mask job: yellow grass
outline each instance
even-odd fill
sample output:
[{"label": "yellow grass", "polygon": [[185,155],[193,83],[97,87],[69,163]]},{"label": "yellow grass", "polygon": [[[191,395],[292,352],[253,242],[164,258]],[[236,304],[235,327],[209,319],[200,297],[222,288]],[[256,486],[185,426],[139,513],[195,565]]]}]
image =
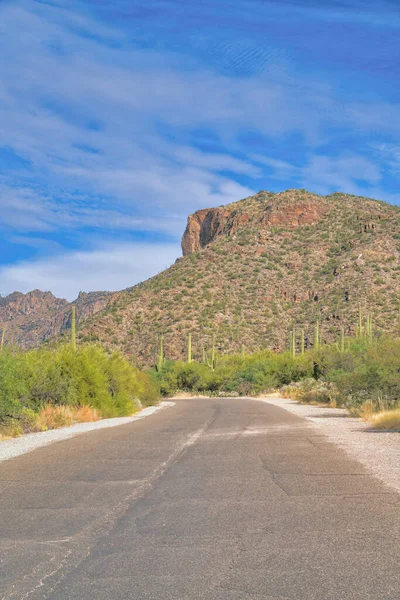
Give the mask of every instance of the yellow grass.
[{"label": "yellow grass", "polygon": [[371,415],[367,419],[372,425],[375,428],[393,431],[400,431],[400,408],[398,409],[382,411]]},{"label": "yellow grass", "polygon": [[366,400],[362,405],[354,407],[348,407],[348,411],[351,417],[359,417],[364,420],[369,421],[372,416],[376,413],[376,406],[372,400]]},{"label": "yellow grass", "polygon": [[74,420],[73,417],[73,411],[70,407],[64,406],[54,406],[50,404],[46,404],[41,410],[39,414],[40,422],[44,429],[54,429],[66,426],[72,425]]},{"label": "yellow grass", "polygon": [[24,433],[22,427],[16,422],[11,422],[0,425],[0,441],[4,441],[11,438],[16,437]]},{"label": "yellow grass", "polygon": [[0,442],[15,437],[17,437],[27,432],[40,431],[44,431],[72,425],[75,423],[82,423],[98,421],[101,417],[98,410],[89,406],[74,407],[62,406],[55,406],[47,403],[38,414],[31,411],[35,419],[30,415],[29,423],[25,413],[25,423],[20,420],[12,419],[8,422],[0,425]]},{"label": "yellow grass", "polygon": [[100,415],[97,409],[93,408],[89,406],[82,406],[74,411],[74,420],[79,423],[90,422],[98,421],[100,419]]},{"label": "yellow grass", "polygon": [[366,421],[371,422],[372,418],[379,414],[385,414],[392,411],[385,400],[381,398],[378,398],[374,400],[367,400],[362,404],[358,406],[348,407],[347,409],[351,417],[359,417]]},{"label": "yellow grass", "polygon": [[98,421],[100,416],[97,410],[88,406],[84,406],[76,408],[65,406],[55,406],[47,403],[41,410],[39,414],[39,419],[43,429],[54,429],[71,425],[78,422],[79,423]]}]

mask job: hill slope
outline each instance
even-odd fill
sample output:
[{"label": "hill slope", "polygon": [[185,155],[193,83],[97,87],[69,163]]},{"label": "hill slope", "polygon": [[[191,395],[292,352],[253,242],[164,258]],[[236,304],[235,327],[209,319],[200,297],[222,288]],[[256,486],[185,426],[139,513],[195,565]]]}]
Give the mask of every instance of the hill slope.
[{"label": "hill slope", "polygon": [[262,191],[254,196],[223,207],[198,211],[189,217],[182,243],[183,256],[169,269],[136,287],[114,294],[106,310],[83,322],[81,336],[90,336],[113,348],[121,348],[135,359],[140,367],[155,362],[161,333],[165,335],[165,352],[168,357],[181,358],[185,356],[188,332],[193,333],[193,355],[201,356],[203,346],[210,347],[212,335],[216,335],[218,348],[223,352],[239,351],[243,343],[248,351],[264,346],[280,350],[288,345],[288,333],[294,325],[305,328],[307,344],[311,346],[315,321],[320,318],[323,340],[334,340],[342,327],[349,333],[354,331],[360,301],[365,314],[372,314],[376,328],[392,331],[398,328],[398,305],[400,294],[400,209],[379,201],[337,193],[323,197],[298,189],[276,194]]}]

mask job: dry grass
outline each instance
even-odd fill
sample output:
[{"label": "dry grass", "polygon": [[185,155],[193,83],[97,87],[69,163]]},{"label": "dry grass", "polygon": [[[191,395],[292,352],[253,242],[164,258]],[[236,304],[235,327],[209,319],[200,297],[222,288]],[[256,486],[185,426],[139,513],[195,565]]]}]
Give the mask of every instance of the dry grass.
[{"label": "dry grass", "polygon": [[74,421],[73,414],[73,409],[67,406],[54,406],[50,404],[46,404],[41,410],[39,414],[40,422],[44,429],[54,429],[66,426],[72,425]]},{"label": "dry grass", "polygon": [[377,410],[375,403],[371,400],[367,400],[362,404],[360,406],[348,407],[349,416],[362,418],[363,420],[370,421],[371,417],[376,414]]},{"label": "dry grass", "polygon": [[23,434],[24,432],[21,426],[18,422],[14,421],[10,421],[5,423],[0,426],[0,442]]},{"label": "dry grass", "polygon": [[76,408],[65,406],[54,406],[50,404],[46,404],[41,410],[39,414],[39,419],[43,429],[54,429],[67,426],[70,426],[75,423],[80,423],[97,421],[101,418],[97,410],[89,406],[84,406]]},{"label": "dry grass", "polygon": [[351,417],[358,417],[366,421],[370,422],[373,417],[378,414],[386,412],[391,412],[391,409],[386,401],[381,397],[376,398],[378,399],[372,400],[367,400],[362,404],[358,406],[354,406],[346,407]]},{"label": "dry grass", "polygon": [[79,423],[92,422],[98,421],[101,418],[98,410],[89,406],[82,406],[74,411],[74,421]]},{"label": "dry grass", "polygon": [[400,408],[392,410],[388,410],[373,414],[369,416],[368,420],[374,428],[381,429],[389,431],[400,431]]},{"label": "dry grass", "polygon": [[32,432],[44,431],[73,425],[75,423],[84,423],[97,421],[102,418],[98,410],[89,406],[74,407],[64,406],[55,406],[47,403],[38,414],[27,410],[23,413],[19,419],[11,419],[7,422],[0,425],[0,442],[12,438],[17,437],[25,433]]}]

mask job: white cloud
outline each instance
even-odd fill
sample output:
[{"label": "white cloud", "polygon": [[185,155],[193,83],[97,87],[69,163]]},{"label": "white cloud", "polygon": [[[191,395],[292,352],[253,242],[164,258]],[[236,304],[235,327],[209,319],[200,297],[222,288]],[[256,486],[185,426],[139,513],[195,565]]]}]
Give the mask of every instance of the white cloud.
[{"label": "white cloud", "polygon": [[314,187],[318,191],[321,189],[332,189],[333,186],[338,190],[350,193],[355,193],[361,183],[364,185],[377,185],[381,179],[381,174],[379,168],[371,161],[352,153],[344,153],[338,157],[318,156],[312,156],[303,172],[303,181]]},{"label": "white cloud", "polygon": [[[324,194],[335,188],[356,193],[363,186],[377,190],[381,178],[380,169],[362,156],[350,152],[338,157],[316,155],[318,144],[329,142],[331,128],[346,126],[349,135],[376,128],[391,133],[400,127],[400,108],[394,104],[340,103],[332,86],[311,79],[301,72],[293,76],[277,56],[278,68],[274,69],[274,54],[267,70],[257,72],[257,77],[229,77],[187,62],[186,56],[138,49],[122,32],[67,9],[24,0],[2,3],[0,25],[0,147],[7,147],[29,162],[29,167],[10,168],[0,182],[0,207],[3,226],[21,235],[34,231],[80,230],[136,230],[158,232],[179,239],[188,213],[201,208],[229,203],[258,191],[254,183],[267,176],[289,188],[293,182]],[[84,280],[86,289],[123,287],[148,275],[158,265],[156,254],[164,249],[159,245],[147,246],[148,267],[131,257],[127,274],[124,261],[138,245],[123,246],[58,256],[51,259],[3,267],[4,290],[44,287],[71,298]],[[240,142],[240,136],[251,131],[280,142],[293,136],[308,148],[308,155],[301,168],[269,156],[245,155],[247,149]],[[229,151],[203,152],[189,145],[194,130],[205,128]],[[180,254],[178,245],[166,245],[167,256]],[[79,259],[79,278],[73,273]]]},{"label": "white cloud", "polygon": [[134,285],[156,274],[171,265],[180,254],[180,246],[176,244],[138,243],[129,243],[111,245],[89,251],[72,252],[32,261],[18,263],[0,268],[1,294],[5,295],[16,290],[25,293],[33,289],[51,290],[55,295],[72,300],[77,297],[79,291],[107,290],[112,291],[123,289]]},{"label": "white cloud", "polygon": [[253,155],[253,160],[269,167],[272,171],[269,178],[285,181],[292,178],[302,187],[321,194],[326,194],[333,190],[362,195],[368,187],[376,186],[382,179],[380,168],[373,162],[361,156],[351,152],[345,152],[338,156],[310,155],[304,165],[296,166],[286,162],[268,157]]}]

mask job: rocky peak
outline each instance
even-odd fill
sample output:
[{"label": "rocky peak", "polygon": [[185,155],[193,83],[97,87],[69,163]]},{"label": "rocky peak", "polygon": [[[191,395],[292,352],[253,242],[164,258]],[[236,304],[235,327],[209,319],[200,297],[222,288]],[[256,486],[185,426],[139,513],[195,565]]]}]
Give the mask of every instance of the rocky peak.
[{"label": "rocky peak", "polygon": [[39,290],[34,290],[26,294],[15,292],[5,297],[0,297],[0,321],[9,318],[14,318],[18,315],[38,314],[55,309],[60,309],[69,304],[65,299],[56,298],[51,292],[43,292]]}]

